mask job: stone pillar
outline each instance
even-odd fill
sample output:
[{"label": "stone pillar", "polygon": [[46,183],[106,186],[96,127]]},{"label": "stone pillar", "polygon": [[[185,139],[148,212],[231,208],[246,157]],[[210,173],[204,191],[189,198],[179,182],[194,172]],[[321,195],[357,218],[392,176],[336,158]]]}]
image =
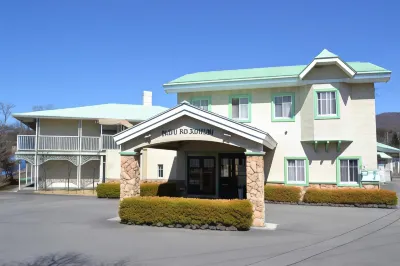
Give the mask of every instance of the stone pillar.
[{"label": "stone pillar", "polygon": [[247,199],[252,203],[253,207],[253,226],[261,227],[264,226],[265,220],[265,214],[264,191],[264,157],[259,155],[255,156],[247,156],[246,161],[246,179]]},{"label": "stone pillar", "polygon": [[140,154],[127,156],[121,154],[121,162],[120,185],[120,198],[121,200],[125,198],[131,197],[140,196]]}]

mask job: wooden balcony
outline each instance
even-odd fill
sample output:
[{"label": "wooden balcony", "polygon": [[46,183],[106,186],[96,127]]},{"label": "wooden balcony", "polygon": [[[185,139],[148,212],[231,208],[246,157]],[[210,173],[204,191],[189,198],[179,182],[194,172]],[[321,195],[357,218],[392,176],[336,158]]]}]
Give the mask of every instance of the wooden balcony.
[{"label": "wooden balcony", "polygon": [[106,150],[117,150],[120,148],[114,141],[112,135],[103,135],[100,137],[83,136],[80,138],[77,136],[43,136],[45,135],[38,136],[38,142],[37,148],[35,143],[36,137],[35,135],[17,135],[17,151],[36,151],[36,147],[38,151],[83,151],[87,152],[94,151],[94,152]]}]

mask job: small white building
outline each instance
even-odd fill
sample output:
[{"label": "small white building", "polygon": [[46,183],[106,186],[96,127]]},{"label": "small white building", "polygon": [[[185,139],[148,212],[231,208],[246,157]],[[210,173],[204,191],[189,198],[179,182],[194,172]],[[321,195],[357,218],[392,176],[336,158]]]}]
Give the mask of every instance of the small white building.
[{"label": "small white building", "polygon": [[[106,104],[90,106],[12,114],[13,117],[22,122],[33,130],[34,135],[18,135],[16,158],[27,161],[27,172],[30,172],[30,177],[36,189],[74,188],[93,188],[99,183],[108,180],[120,180],[120,146],[115,143],[113,136],[118,133],[168,109],[166,107],[152,106],[152,92],[144,91],[143,96],[143,105],[117,104]],[[143,179],[166,179],[175,174],[175,151],[157,151],[148,148],[142,155],[142,159],[148,163],[142,170]]]},{"label": "small white building", "polygon": [[378,167],[380,179],[381,182],[389,182],[392,180],[393,174],[399,174],[400,164],[399,157],[400,153],[400,149],[381,143],[377,143],[377,153]]}]

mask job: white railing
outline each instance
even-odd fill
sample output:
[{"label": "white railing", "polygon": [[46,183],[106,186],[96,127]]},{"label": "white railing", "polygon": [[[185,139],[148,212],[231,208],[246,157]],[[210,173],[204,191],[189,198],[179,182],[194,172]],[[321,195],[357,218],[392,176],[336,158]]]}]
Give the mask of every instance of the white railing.
[{"label": "white railing", "polygon": [[41,150],[56,150],[73,151],[77,151],[79,148],[79,137],[77,136],[39,136],[39,142],[38,149]]},{"label": "white railing", "polygon": [[119,149],[119,145],[116,144],[114,140],[113,135],[103,135],[102,138],[102,150],[115,150]]},{"label": "white railing", "polygon": [[81,140],[82,140],[82,144],[81,149],[83,151],[99,151],[100,147],[100,138],[98,137],[85,137],[83,136]]},{"label": "white railing", "polygon": [[[43,136],[39,136],[38,146],[38,150],[44,150],[71,151],[79,151],[79,136],[51,136],[47,135],[45,136],[41,135]],[[102,135],[101,142],[99,137],[95,137],[81,136],[81,151],[89,151],[112,150],[116,150],[120,149],[120,146],[116,144],[113,138],[113,135]],[[21,151],[24,150],[35,150],[35,135],[17,135],[17,150]]]},{"label": "white railing", "polygon": [[17,138],[17,150],[35,150],[35,135],[18,135]]}]

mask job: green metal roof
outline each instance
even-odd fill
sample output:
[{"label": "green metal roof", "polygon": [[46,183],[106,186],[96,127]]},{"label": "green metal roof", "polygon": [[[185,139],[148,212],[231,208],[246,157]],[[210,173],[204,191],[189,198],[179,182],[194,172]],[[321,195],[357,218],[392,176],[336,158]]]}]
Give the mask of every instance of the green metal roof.
[{"label": "green metal roof", "polygon": [[315,57],[316,58],[336,58],[339,57],[335,54],[334,54],[326,49],[324,49],[320,54]]},{"label": "green metal roof", "polygon": [[12,115],[16,118],[60,118],[60,119],[64,118],[74,119],[72,118],[81,119],[122,119],[130,121],[143,121],[164,111],[169,108],[158,106],[130,105],[131,104],[102,104],[100,105],[87,106],[81,107],[60,109],[39,111],[34,112],[20,113],[16,113]]},{"label": "green metal roof", "polygon": [[392,159],[392,157],[383,152],[377,152],[377,154],[380,158],[385,159]]},{"label": "green metal roof", "polygon": [[394,147],[381,143],[377,142],[377,148],[378,152],[383,152],[396,153],[400,153],[400,149],[398,149]]},{"label": "green metal roof", "polygon": [[[284,66],[278,67],[256,68],[250,69],[228,70],[219,71],[201,72],[194,73],[185,75],[169,82],[165,85],[171,85],[183,83],[209,82],[228,81],[236,80],[257,79],[265,79],[289,77],[297,77],[308,65],[298,65],[296,66]],[[386,72],[390,74],[390,71],[381,67],[368,62],[347,62],[347,64],[357,72],[361,74],[365,72],[382,73]]]}]

